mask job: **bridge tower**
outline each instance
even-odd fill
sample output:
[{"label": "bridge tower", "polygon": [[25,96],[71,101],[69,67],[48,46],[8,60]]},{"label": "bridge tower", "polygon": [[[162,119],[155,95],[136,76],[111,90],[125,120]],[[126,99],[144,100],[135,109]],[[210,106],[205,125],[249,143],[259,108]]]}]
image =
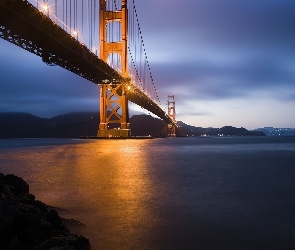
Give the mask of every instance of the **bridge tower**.
[{"label": "bridge tower", "polygon": [[[128,64],[127,60],[128,56],[127,52],[128,52],[127,42],[128,36],[128,17],[127,0],[122,0],[122,6],[120,10],[115,9],[111,9],[107,6],[112,6],[112,0],[100,0],[100,58],[107,63],[110,56],[115,55],[118,59],[120,68],[116,69],[121,73],[124,78],[128,78]],[[125,84],[121,82],[108,82],[110,83],[100,85],[100,122],[97,134],[98,137],[127,137],[131,136],[131,131],[129,127],[128,99],[125,93]],[[116,30],[119,37],[116,42],[113,40],[111,31]]]},{"label": "bridge tower", "polygon": [[172,119],[173,123],[172,124],[168,124],[168,136],[175,137],[176,135],[176,119],[175,104],[174,95],[170,95],[172,96],[168,96],[168,116]]}]

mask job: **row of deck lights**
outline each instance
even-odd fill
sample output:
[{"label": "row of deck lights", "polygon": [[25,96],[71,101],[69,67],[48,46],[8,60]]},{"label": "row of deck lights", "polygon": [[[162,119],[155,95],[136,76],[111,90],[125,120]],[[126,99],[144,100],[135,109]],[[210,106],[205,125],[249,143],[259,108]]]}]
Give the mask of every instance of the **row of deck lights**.
[{"label": "row of deck lights", "polygon": [[[50,6],[47,4],[41,3],[41,7],[40,8],[41,12],[48,16],[49,18],[50,10]],[[74,38],[76,38],[77,41],[79,37],[79,31],[75,30],[72,30],[71,33]],[[61,20],[57,18],[58,17],[54,15],[55,19],[60,21],[61,23],[65,25]],[[37,9],[38,7],[38,3],[39,3],[37,0]],[[96,52],[97,54],[97,50],[95,47]],[[68,27],[67,24],[66,27]]]},{"label": "row of deck lights", "polygon": [[[41,11],[49,17],[50,11],[50,6],[47,6],[49,5],[43,3],[42,5],[41,3]],[[72,30],[73,37],[75,37],[78,41],[79,31],[75,30]],[[97,56],[97,49],[98,48],[94,47],[92,48],[92,52],[96,54]],[[143,90],[143,91],[151,100],[151,96]],[[127,90],[130,90],[131,88],[131,87],[129,84],[127,87]],[[117,70],[120,74],[121,70],[118,69]],[[133,78],[133,77],[132,73],[131,75],[130,73],[131,79]],[[134,80],[132,80],[132,82],[133,86],[134,84]],[[37,7],[38,5],[38,0],[37,2]],[[55,16],[56,20],[58,18]],[[156,93],[158,92],[155,89]],[[61,20],[58,19],[60,22]],[[110,62],[107,63],[110,64]]]},{"label": "row of deck lights", "polygon": [[[49,16],[51,13],[50,7],[49,5],[44,3],[39,3],[41,2],[37,1],[37,10],[38,8],[41,12],[49,17]],[[61,20],[56,16],[53,14],[52,14],[57,22],[57,19],[62,25],[72,31],[70,33],[78,42],[79,40],[79,31],[77,30],[73,30]],[[97,57],[98,53],[98,48],[96,47],[92,47],[91,50],[91,52],[95,54]],[[84,42],[83,41],[83,37],[82,35],[82,40],[81,44],[85,46]],[[40,9],[39,7],[40,5]]]}]

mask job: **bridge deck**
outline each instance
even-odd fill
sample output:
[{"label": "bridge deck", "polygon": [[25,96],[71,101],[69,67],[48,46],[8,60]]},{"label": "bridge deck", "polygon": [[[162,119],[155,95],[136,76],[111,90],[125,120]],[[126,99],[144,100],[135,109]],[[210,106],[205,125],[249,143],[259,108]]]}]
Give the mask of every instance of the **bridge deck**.
[{"label": "bridge deck", "polygon": [[[82,44],[55,23],[48,17],[28,2],[23,0],[0,0],[0,37],[24,49],[41,57],[44,62],[50,65],[58,65],[96,84],[102,84],[110,82],[118,82],[122,83],[127,81],[116,71],[90,51],[86,46]],[[173,123],[170,117],[151,99],[143,92],[134,86],[131,90],[127,92],[127,96],[130,101],[140,106],[156,115],[162,119],[167,123]]]},{"label": "bridge deck", "polygon": [[122,77],[113,69],[84,46],[45,15],[28,2],[21,0],[0,0],[0,23],[1,27],[0,32],[0,37],[41,57],[44,62],[50,64],[56,64],[97,84],[100,84],[104,80],[112,81],[114,79],[118,81],[123,81]]}]

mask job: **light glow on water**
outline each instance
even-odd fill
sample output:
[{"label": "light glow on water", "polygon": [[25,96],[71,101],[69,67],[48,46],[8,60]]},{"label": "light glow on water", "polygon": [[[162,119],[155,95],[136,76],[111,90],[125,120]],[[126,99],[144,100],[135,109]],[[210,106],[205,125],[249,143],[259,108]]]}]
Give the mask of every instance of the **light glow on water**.
[{"label": "light glow on water", "polygon": [[294,217],[295,201],[294,191],[295,187],[295,138],[268,138],[178,138],[143,140],[74,140],[42,139],[20,140],[0,140],[0,160],[1,172],[15,174],[24,178],[30,185],[30,191],[40,200],[52,206],[67,209],[60,214],[67,218],[74,218],[86,224],[85,229],[75,228],[71,230],[75,233],[82,234],[90,239],[93,249],[121,249],[223,249],[283,249],[287,246],[294,247],[295,215]]}]

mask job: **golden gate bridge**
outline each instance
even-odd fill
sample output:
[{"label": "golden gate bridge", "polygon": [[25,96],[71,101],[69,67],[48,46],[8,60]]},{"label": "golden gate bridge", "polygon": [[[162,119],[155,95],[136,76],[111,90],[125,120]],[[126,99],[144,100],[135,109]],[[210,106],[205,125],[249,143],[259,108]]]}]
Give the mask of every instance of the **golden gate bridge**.
[{"label": "golden gate bridge", "polygon": [[[172,103],[168,96],[168,113],[163,109],[155,86],[142,36],[134,0],[87,0],[83,1],[73,0],[0,0],[0,37],[42,58],[43,62],[51,66],[58,65],[100,86],[100,122],[97,134],[98,137],[116,136],[121,137],[129,137],[131,133],[129,126],[128,101],[135,103],[162,119],[167,123],[171,134],[175,134],[176,121],[175,116],[175,106],[171,109],[171,104],[175,105],[174,98]],[[113,125],[118,126],[119,123],[120,129],[114,129]]]}]

